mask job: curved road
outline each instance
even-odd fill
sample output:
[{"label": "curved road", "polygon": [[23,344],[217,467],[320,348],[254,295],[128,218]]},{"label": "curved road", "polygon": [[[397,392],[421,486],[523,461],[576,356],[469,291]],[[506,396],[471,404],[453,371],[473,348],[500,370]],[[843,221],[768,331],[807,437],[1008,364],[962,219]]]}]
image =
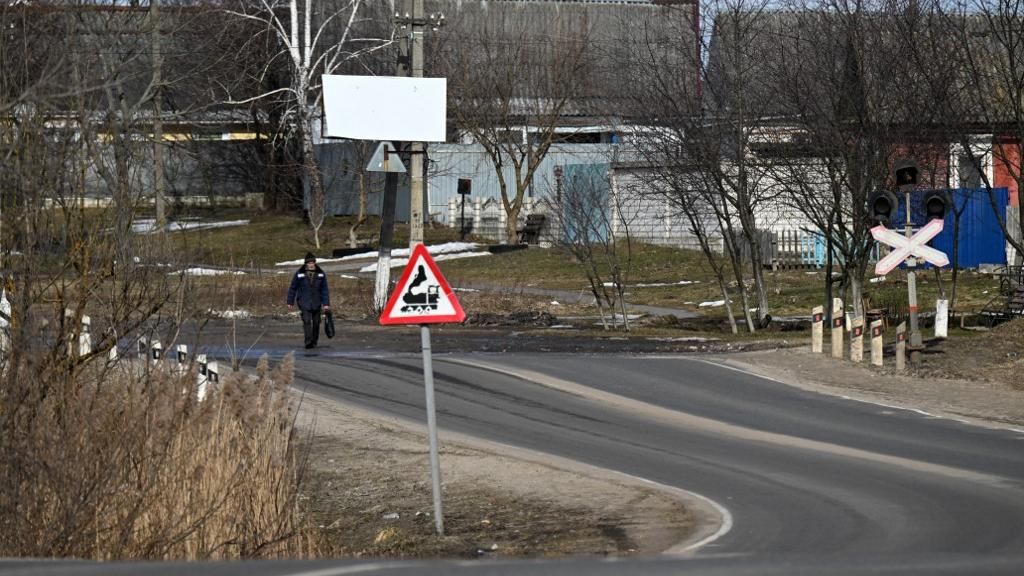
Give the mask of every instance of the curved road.
[{"label": "curved road", "polygon": [[[732,528],[697,550],[694,558],[493,562],[359,562],[355,561],[113,564],[0,560],[0,572],[18,575],[201,574],[260,576],[311,576],[436,574],[455,575],[661,575],[782,576],[1024,574],[1024,430],[983,428],[920,413],[807,392],[717,364],[712,356],[505,354],[434,354],[438,426],[447,430],[543,452],[630,474],[703,495],[727,510]],[[421,423],[425,420],[421,357],[417,354],[322,352],[297,356],[297,388]],[[290,349],[270,348],[257,351],[280,357]]]},{"label": "curved road", "polygon": [[[618,356],[612,355],[435,355],[434,363],[440,428],[562,456],[700,493],[727,508],[733,519],[732,530],[700,550],[698,555],[741,555],[878,558],[895,555],[927,558],[934,554],[1013,555],[1024,553],[1024,432],[982,428],[905,411],[806,392],[693,357]],[[298,385],[318,394],[417,421],[424,420],[422,369],[419,355],[378,357],[300,357]]]}]

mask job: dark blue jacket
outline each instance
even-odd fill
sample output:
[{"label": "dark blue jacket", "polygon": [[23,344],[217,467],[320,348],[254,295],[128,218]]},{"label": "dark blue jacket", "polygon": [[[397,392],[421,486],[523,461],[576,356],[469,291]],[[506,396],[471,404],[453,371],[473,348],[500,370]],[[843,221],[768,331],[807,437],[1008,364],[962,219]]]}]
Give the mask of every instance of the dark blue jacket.
[{"label": "dark blue jacket", "polygon": [[287,296],[287,305],[297,304],[300,310],[315,311],[320,309],[324,305],[330,305],[329,294],[326,273],[317,265],[315,271],[310,274],[303,265],[294,275]]}]

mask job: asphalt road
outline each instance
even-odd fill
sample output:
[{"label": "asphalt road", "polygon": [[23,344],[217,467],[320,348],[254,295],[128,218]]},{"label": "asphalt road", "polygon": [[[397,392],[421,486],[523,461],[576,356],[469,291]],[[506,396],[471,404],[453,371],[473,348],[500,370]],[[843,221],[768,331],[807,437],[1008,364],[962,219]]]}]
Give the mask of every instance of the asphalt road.
[{"label": "asphalt road", "polygon": [[[437,356],[434,362],[440,428],[566,457],[692,491],[716,501],[732,515],[732,530],[702,548],[697,555],[848,557],[881,558],[891,554],[924,557],[934,554],[1000,555],[1024,553],[1024,433],[981,428],[904,411],[805,392],[695,358],[678,357],[501,354]],[[301,359],[299,384],[319,394],[413,420],[424,420],[422,369],[419,356],[345,357]]]},{"label": "asphalt road", "polygon": [[[436,354],[434,361],[438,425],[446,430],[553,454],[692,491],[712,500],[725,511],[730,527],[687,559],[595,560],[548,562],[278,562],[187,565],[188,573],[219,574],[329,576],[347,574],[558,575],[593,574],[699,575],[1024,574],[1024,431],[982,428],[909,411],[806,392],[718,365],[711,359],[673,355],[503,354]],[[297,357],[297,388],[417,422],[425,422],[421,358],[416,354],[330,352]],[[85,564],[0,562],[0,571],[13,574],[178,574],[185,567],[174,564]]]}]

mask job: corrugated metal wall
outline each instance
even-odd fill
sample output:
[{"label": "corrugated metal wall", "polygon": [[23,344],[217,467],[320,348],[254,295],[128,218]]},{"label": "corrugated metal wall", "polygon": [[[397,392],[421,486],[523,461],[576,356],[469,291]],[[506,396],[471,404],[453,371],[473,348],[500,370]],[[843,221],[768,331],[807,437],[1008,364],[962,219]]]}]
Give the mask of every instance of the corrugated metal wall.
[{"label": "corrugated metal wall", "polygon": [[[983,189],[955,189],[950,191],[958,211],[963,210],[960,219],[958,264],[961,268],[973,268],[983,264],[1007,264],[1006,243],[1001,229],[996,219],[987,190]],[[954,216],[950,210],[944,219],[944,229],[932,242],[933,247],[948,254],[952,262],[954,235]],[[922,205],[924,198],[928,191],[918,191],[911,194],[911,217],[916,227],[925,224],[925,217]],[[996,204],[1000,209],[999,218],[1005,218],[1009,195],[1007,188],[998,188],[993,190]],[[893,227],[902,229],[902,224],[905,220],[902,193],[899,197],[900,205]]]},{"label": "corrugated metal wall", "polygon": [[[428,213],[436,221],[448,224],[448,212],[449,198],[457,198],[457,182],[460,177],[472,179],[472,193],[470,198],[500,198],[500,189],[493,163],[482,146],[471,144],[438,144],[429,146],[428,153],[430,164],[428,175]],[[527,193],[527,197],[544,198],[554,196],[555,184],[555,167],[573,164],[606,164],[620,154],[618,147],[611,144],[569,144],[553,146],[542,161]],[[514,194],[514,169],[510,164],[503,167],[504,178],[509,185],[509,195]]]}]

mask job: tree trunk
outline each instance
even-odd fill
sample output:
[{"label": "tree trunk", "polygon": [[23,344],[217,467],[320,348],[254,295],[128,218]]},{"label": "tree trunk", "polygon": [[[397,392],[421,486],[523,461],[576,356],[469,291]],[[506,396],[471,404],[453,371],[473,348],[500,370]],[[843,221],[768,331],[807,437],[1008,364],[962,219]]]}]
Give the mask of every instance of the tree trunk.
[{"label": "tree trunk", "polygon": [[357,239],[357,230],[367,221],[367,199],[366,172],[361,170],[358,175],[359,201],[359,210],[356,222],[350,227],[348,244],[350,248],[356,248],[358,244]]},{"label": "tree trunk", "polygon": [[309,222],[314,234],[314,244],[317,250],[321,248],[319,233],[324,221],[326,208],[326,201],[323,183],[316,157],[310,126],[310,120],[308,112],[300,112],[300,126],[303,151],[303,168],[307,178],[309,199],[308,210]]}]

